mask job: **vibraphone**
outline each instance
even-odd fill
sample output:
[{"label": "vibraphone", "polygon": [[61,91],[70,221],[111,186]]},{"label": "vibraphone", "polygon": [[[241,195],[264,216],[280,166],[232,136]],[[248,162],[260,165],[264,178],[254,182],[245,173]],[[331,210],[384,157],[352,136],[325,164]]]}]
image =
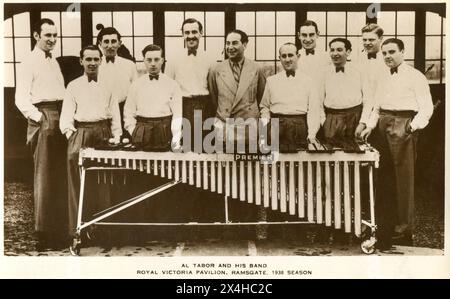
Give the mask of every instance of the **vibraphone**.
[{"label": "vibraphone", "polygon": [[[336,229],[343,229],[348,233],[353,232],[356,236],[361,237],[363,226],[369,230],[360,246],[365,253],[374,253],[375,235],[374,189],[373,184],[374,168],[378,167],[379,153],[367,144],[361,146],[359,151],[332,150],[323,147],[318,149],[310,145],[309,150],[292,153],[276,153],[269,156],[229,154],[221,153],[210,154],[130,151],[124,150],[101,150],[90,148],[80,149],[79,162],[81,173],[81,181],[77,227],[77,234],[72,247],[79,254],[81,239],[81,231],[94,224],[112,225],[119,223],[101,222],[106,218],[174,186],[179,183],[183,183],[224,195],[225,222],[203,223],[139,223],[139,225],[227,225],[285,224],[287,222],[230,222],[228,218],[228,199],[230,198],[258,205],[292,215],[298,216],[298,221],[289,221],[290,224],[307,223],[323,224]],[[84,196],[84,189],[87,171],[98,171],[102,172],[119,169],[134,170],[166,178],[172,181],[132,198],[96,214],[92,220],[82,223],[82,215]],[[368,176],[370,211],[365,215],[370,216],[368,220],[362,219],[361,193],[360,187],[362,167],[368,167]]]}]

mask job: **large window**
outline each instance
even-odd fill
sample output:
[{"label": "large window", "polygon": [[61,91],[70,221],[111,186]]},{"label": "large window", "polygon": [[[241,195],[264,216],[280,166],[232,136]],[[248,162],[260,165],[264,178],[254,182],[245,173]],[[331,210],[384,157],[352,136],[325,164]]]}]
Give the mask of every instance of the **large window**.
[{"label": "large window", "polygon": [[445,83],[445,18],[439,16],[438,14],[434,13],[426,12],[426,37],[425,60],[425,64],[427,72],[426,75],[430,83],[434,83],[437,84],[441,83]]},{"label": "large window", "polygon": [[149,11],[113,11],[109,12],[92,12],[92,21],[93,43],[96,43],[96,38],[99,32],[97,25],[100,24],[106,27],[114,26],[119,31],[123,45],[130,51],[130,53],[136,60],[137,67],[140,72],[144,72],[145,68],[141,51],[147,45],[153,43],[153,12]]},{"label": "large window", "polygon": [[203,35],[202,42],[200,45],[208,54],[210,56],[218,61],[224,60],[224,42],[225,28],[224,24],[225,20],[225,16],[224,12],[214,11],[167,11],[164,16],[165,20],[165,38],[166,58],[170,63],[170,60],[180,54],[181,50],[185,47],[182,37],[181,26],[185,19],[190,18],[194,18],[200,21],[203,26]]},{"label": "large window", "polygon": [[245,55],[263,65],[266,75],[273,74],[281,69],[281,64],[279,63],[278,50],[280,46],[287,42],[295,43],[296,34],[295,31],[295,12],[287,11],[243,11],[241,12],[236,12],[236,28],[242,30],[248,34],[249,40]]}]

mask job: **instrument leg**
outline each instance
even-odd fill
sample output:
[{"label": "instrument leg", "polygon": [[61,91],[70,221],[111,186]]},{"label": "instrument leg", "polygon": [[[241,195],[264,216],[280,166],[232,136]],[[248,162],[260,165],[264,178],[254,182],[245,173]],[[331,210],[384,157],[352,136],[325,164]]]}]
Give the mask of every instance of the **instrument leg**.
[{"label": "instrument leg", "polygon": [[229,218],[228,203],[228,197],[226,194],[224,197],[225,213],[225,223],[229,223]]}]

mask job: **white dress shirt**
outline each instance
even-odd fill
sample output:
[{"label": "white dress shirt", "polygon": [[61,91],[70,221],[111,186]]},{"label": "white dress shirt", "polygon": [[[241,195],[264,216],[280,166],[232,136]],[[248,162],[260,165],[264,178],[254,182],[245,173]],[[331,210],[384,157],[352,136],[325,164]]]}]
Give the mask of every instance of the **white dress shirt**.
[{"label": "white dress shirt", "polygon": [[88,77],[84,75],[68,83],[64,99],[60,120],[60,129],[63,134],[70,130],[75,131],[74,121],[85,122],[93,122],[108,119],[112,119],[111,128],[113,137],[120,137],[122,133],[120,115],[117,99],[113,97],[111,92],[105,83],[100,81],[96,82],[94,81],[88,82]]},{"label": "white dress shirt", "polygon": [[33,104],[49,101],[62,101],[65,89],[64,84],[64,79],[58,62],[53,58],[45,58],[45,52],[36,46],[33,51],[25,58],[23,62],[18,65],[15,100],[15,104],[24,116],[33,120],[39,122],[41,118],[41,113]]},{"label": "white dress shirt", "polygon": [[380,109],[398,111],[410,110],[418,112],[410,124],[413,131],[418,129],[422,129],[426,127],[433,112],[433,104],[427,79],[421,72],[403,62],[398,68],[398,72],[391,75],[389,67],[380,75],[377,89],[375,93],[375,104],[368,125],[372,129],[376,126],[379,116]]},{"label": "white dress shirt", "polygon": [[172,115],[172,132],[174,139],[181,137],[182,101],[181,91],[177,82],[160,72],[158,80],[150,80],[147,73],[134,81],[130,88],[124,108],[124,126],[131,135],[136,127],[136,116],[151,118],[168,116]]},{"label": "white dress shirt", "polygon": [[117,101],[120,103],[126,100],[129,88],[131,84],[138,76],[137,70],[135,64],[129,60],[116,55],[114,63],[112,62],[106,62],[106,59],[103,55],[103,59],[99,69],[99,80],[106,83],[109,89],[112,91],[113,97],[117,98]]},{"label": "white dress shirt", "polygon": [[188,97],[200,95],[208,95],[209,93],[207,81],[207,77],[211,66],[214,64],[214,60],[203,51],[199,49],[197,52],[196,56],[187,54],[187,50],[181,55],[173,59],[173,61],[168,61],[166,65],[165,72],[166,75],[178,82],[180,86],[183,97]]},{"label": "white dress shirt", "polygon": [[261,114],[261,118],[270,118],[270,113],[291,115],[306,114],[308,127],[308,137],[315,138],[317,132],[320,126],[320,102],[317,89],[313,83],[311,78],[301,72],[296,71],[295,77],[291,76],[287,77],[286,72],[283,71],[267,78],[264,94],[260,104]]},{"label": "white dress shirt", "polygon": [[365,77],[368,82],[369,86],[369,90],[372,94],[371,93],[371,97],[373,97],[376,90],[377,86],[378,79],[381,73],[382,73],[388,69],[384,61],[383,55],[382,55],[381,51],[378,52],[375,59],[368,59],[367,53],[364,49],[355,61],[356,65],[355,65]]},{"label": "white dress shirt", "polygon": [[313,54],[306,55],[306,52],[304,48],[300,49],[297,54],[301,54],[297,62],[298,67],[297,70],[303,72],[308,75],[314,80],[318,80],[322,75],[322,73],[328,65],[332,64],[330,56],[327,52],[316,47],[315,49],[315,53]]},{"label": "white dress shirt", "polygon": [[321,90],[324,92],[324,97],[323,106],[333,109],[345,109],[354,107],[363,104],[363,109],[359,122],[366,124],[373,106],[369,89],[369,85],[366,78],[362,75],[358,69],[347,63],[344,65],[344,72],[336,72],[336,68],[334,65],[327,67],[322,84]]}]

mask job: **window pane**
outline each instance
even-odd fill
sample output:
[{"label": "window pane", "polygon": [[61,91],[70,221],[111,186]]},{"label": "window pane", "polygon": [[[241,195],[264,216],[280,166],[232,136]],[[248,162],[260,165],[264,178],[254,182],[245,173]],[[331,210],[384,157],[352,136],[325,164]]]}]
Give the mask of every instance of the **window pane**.
[{"label": "window pane", "polygon": [[274,35],[275,33],[275,12],[256,12],[256,34],[259,35]]},{"label": "window pane", "polygon": [[131,54],[132,54],[134,50],[133,47],[133,39],[130,37],[123,37],[121,38],[122,44],[123,45],[128,49]]},{"label": "window pane", "polygon": [[4,86],[7,87],[14,87],[14,64],[12,63],[4,63]]},{"label": "window pane", "polygon": [[412,67],[416,67],[414,65],[414,60],[405,60],[405,63]]},{"label": "window pane", "polygon": [[81,36],[81,33],[80,12],[63,12],[61,13],[62,21],[62,28],[61,34],[64,36]]},{"label": "window pane", "polygon": [[352,51],[349,57],[347,58],[350,60],[355,60],[358,56],[359,52],[360,54],[363,48],[361,40],[361,37],[348,37],[348,40],[351,42],[352,46]]},{"label": "window pane", "polygon": [[28,57],[31,51],[31,42],[30,38],[15,38],[15,55],[16,62],[20,62],[24,60],[27,56]]},{"label": "window pane", "polygon": [[366,13],[364,12],[348,12],[347,15],[347,34],[350,35],[361,35],[361,29],[366,23]]},{"label": "window pane", "polygon": [[441,18],[437,13],[427,12],[426,15],[426,34],[441,34]]},{"label": "window pane", "polygon": [[173,59],[183,51],[184,51],[184,42],[182,38],[176,37],[166,37],[165,40],[165,45],[166,55],[165,55],[168,62],[172,59]]},{"label": "window pane", "polygon": [[11,38],[5,38],[3,39],[4,43],[4,61],[7,62],[12,62],[14,61],[13,44],[13,39]]},{"label": "window pane", "polygon": [[249,37],[249,41],[246,48],[245,53],[245,57],[247,57],[253,60],[255,60],[255,38],[253,37]]},{"label": "window pane", "polygon": [[92,15],[93,35],[95,38],[98,34],[99,32],[100,31],[96,29],[97,24],[101,24],[105,27],[113,26],[112,25],[112,16],[111,12],[93,12]]},{"label": "window pane", "polygon": [[385,12],[381,11],[380,13],[379,11],[379,17],[377,21],[378,24],[382,27],[384,31],[384,35],[395,35],[395,12]]},{"label": "window pane", "polygon": [[415,51],[414,37],[411,37],[399,36],[399,40],[400,39],[404,42],[405,50],[404,55],[405,59],[414,59],[414,49]]},{"label": "window pane", "polygon": [[166,35],[170,35],[181,36],[181,26],[184,20],[183,16],[183,12],[165,12],[165,33]]},{"label": "window pane", "polygon": [[55,24],[57,28],[58,33],[60,36],[61,32],[60,15],[60,13],[58,12],[42,12],[41,15],[42,18],[48,18],[52,20]]},{"label": "window pane", "polygon": [[12,18],[8,18],[8,19],[4,21],[4,37],[12,37]]},{"label": "window pane", "polygon": [[443,59],[446,59],[446,54],[445,56],[446,52],[446,39],[444,35],[443,37],[443,51],[442,53]]},{"label": "window pane", "polygon": [[346,28],[345,27],[345,19],[346,17],[345,12],[329,12],[328,15],[327,31],[327,35],[345,35]]},{"label": "window pane", "polygon": [[81,47],[81,38],[64,38],[62,39],[63,47],[63,56],[79,56],[79,54]]},{"label": "window pane", "polygon": [[259,60],[270,60],[275,59],[275,39],[272,37],[257,37],[256,44],[257,51],[256,54],[256,59]]},{"label": "window pane", "polygon": [[249,35],[255,35],[255,13],[253,12],[236,12],[236,29],[239,29],[245,32]]},{"label": "window pane", "polygon": [[130,12],[113,12],[113,25],[118,31],[122,36],[128,36],[132,35],[132,13]]},{"label": "window pane", "polygon": [[[441,69],[441,65],[439,61],[426,61],[425,65],[425,69],[429,71],[427,72],[425,75],[429,82],[430,83],[434,84],[438,84],[440,83]],[[428,69],[432,66],[433,67],[429,70]]]},{"label": "window pane", "polygon": [[326,45],[326,41],[325,37],[318,37],[320,38],[316,40],[316,47],[319,49],[327,50],[325,49],[327,49]]},{"label": "window pane", "polygon": [[442,61],[442,83],[445,83],[445,73],[446,75],[445,67],[446,61],[444,61],[446,60]]},{"label": "window pane", "polygon": [[153,13],[151,12],[134,12],[134,32],[135,36],[144,35],[153,35]]},{"label": "window pane", "polygon": [[414,35],[415,31],[415,12],[399,12],[401,11],[397,12],[397,34],[400,35]]},{"label": "window pane", "polygon": [[206,12],[206,24],[202,24],[205,26],[205,32],[203,32],[207,35],[223,35],[225,34],[224,23],[224,13],[222,12]]},{"label": "window pane", "polygon": [[205,37],[206,45],[206,50],[208,54],[209,55],[218,61],[220,61],[224,59],[224,38],[218,37],[207,37],[206,39]]},{"label": "window pane", "polygon": [[276,54],[276,59],[279,60],[279,50],[282,45],[289,42],[294,43],[295,43],[295,38],[293,37],[277,37],[276,40],[277,42],[276,47],[276,51],[275,56]]},{"label": "window pane", "polygon": [[56,57],[54,58],[61,56],[61,39],[59,38],[56,43],[54,50],[52,51],[53,55],[53,57]]},{"label": "window pane", "polygon": [[15,37],[23,36],[24,37],[30,37],[30,18],[29,13],[20,13],[22,14],[14,15],[14,33]]},{"label": "window pane", "polygon": [[[198,20],[204,25],[205,23],[204,17],[205,18],[204,12],[196,11],[186,11],[185,14],[185,19],[189,18],[193,18]],[[181,25],[180,23],[180,27],[181,29]]]},{"label": "window pane", "polygon": [[276,29],[277,27],[276,34],[279,35],[295,35],[295,12],[277,12],[276,15]]},{"label": "window pane", "polygon": [[275,62],[258,62],[262,70],[266,77],[266,78],[275,74]]},{"label": "window pane", "polygon": [[426,37],[426,47],[425,58],[428,59],[440,59],[440,54],[441,38],[438,36],[432,36],[430,37]]},{"label": "window pane", "polygon": [[146,46],[153,43],[153,38],[151,37],[135,37],[134,39],[135,47],[134,56],[137,61],[141,61],[143,60],[142,51]]},{"label": "window pane", "polygon": [[[307,15],[307,19],[316,22],[318,29],[320,33],[325,35],[326,33],[326,13],[324,12],[308,12]],[[298,27],[297,30],[298,32]]]}]

